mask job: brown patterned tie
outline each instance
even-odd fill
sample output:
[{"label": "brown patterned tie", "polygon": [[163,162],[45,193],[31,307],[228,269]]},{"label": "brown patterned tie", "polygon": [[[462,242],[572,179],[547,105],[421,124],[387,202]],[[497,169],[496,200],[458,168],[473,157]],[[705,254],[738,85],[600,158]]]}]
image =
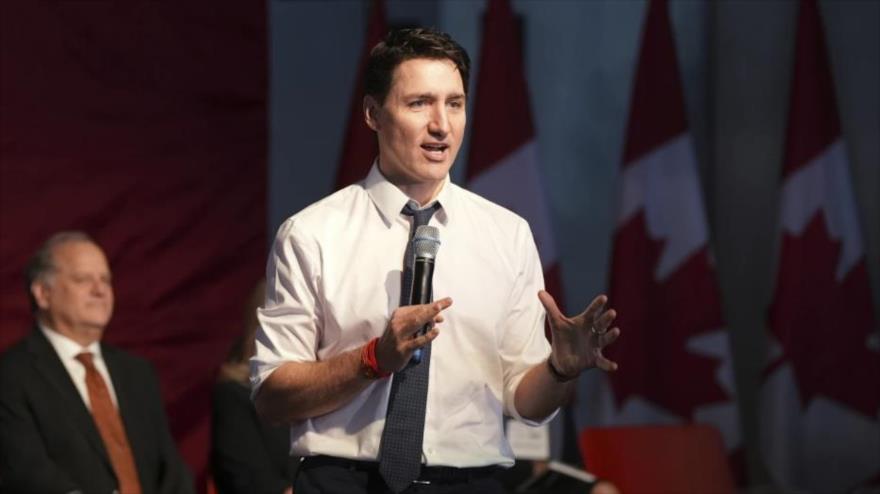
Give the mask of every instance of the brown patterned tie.
[{"label": "brown patterned tie", "polygon": [[85,352],[77,355],[76,359],[85,367],[86,373],[85,381],[87,386],[92,415],[108,454],[119,484],[119,490],[121,494],[141,494],[141,488],[133,456],[120,415],[113,403],[105,381],[94,365],[92,352]]}]

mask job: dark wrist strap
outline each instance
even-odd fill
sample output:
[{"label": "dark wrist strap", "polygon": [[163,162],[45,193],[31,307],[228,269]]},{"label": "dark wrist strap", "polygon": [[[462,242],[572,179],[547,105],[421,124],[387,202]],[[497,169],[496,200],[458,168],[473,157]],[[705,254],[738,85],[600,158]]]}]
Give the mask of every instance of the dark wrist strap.
[{"label": "dark wrist strap", "polygon": [[547,365],[551,375],[557,382],[562,383],[568,382],[577,378],[579,374],[572,376],[568,376],[563,374],[556,368],[552,362],[552,358],[548,357],[547,361]]}]

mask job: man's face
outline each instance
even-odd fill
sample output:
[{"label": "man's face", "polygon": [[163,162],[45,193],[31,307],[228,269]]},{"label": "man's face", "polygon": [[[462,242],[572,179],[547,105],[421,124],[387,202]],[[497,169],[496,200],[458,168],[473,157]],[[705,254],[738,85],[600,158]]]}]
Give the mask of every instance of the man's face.
[{"label": "man's face", "polygon": [[91,242],[79,241],[64,242],[55,247],[52,254],[54,269],[44,281],[38,280],[31,286],[42,316],[51,328],[75,340],[83,345],[99,340],[112,315],[114,298],[111,282],[111,273],[105,256],[99,247]]},{"label": "man's face", "polygon": [[391,86],[383,105],[368,112],[367,122],[377,132],[380,152],[379,160],[382,171],[390,181],[400,186],[439,184],[446,176],[454,161],[461,144],[466,122],[466,102],[462,79],[454,63],[447,59],[418,59],[406,61],[397,66],[393,74]]}]

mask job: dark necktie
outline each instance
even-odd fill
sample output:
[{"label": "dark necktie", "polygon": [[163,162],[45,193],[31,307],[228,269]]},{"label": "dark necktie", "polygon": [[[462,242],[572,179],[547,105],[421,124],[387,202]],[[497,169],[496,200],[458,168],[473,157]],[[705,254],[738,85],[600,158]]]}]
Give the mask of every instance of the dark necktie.
[{"label": "dark necktie", "polygon": [[[429,367],[431,352],[431,344],[424,346],[422,360],[418,363],[410,363],[402,370],[394,373],[379,454],[379,472],[392,491],[399,493],[408,487],[420,475]],[[436,210],[440,207],[439,203],[421,210],[416,209],[416,204],[412,201],[404,207],[402,214],[413,216],[413,220],[410,233],[410,239],[418,226],[426,225]],[[413,281],[412,243],[408,242],[405,257],[401,291],[401,306],[409,305],[409,298]]]},{"label": "dark necktie", "polygon": [[119,485],[120,494],[141,494],[141,488],[133,456],[120,415],[113,403],[105,381],[94,365],[92,352],[85,352],[77,355],[76,359],[85,367],[86,373],[85,379],[93,418],[106,449]]}]

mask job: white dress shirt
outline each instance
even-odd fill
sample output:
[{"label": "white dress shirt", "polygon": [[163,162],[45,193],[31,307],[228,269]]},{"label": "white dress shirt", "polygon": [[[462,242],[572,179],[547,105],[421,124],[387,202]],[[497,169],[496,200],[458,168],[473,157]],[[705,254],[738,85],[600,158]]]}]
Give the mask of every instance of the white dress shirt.
[{"label": "white dress shirt", "polygon": [[84,365],[75,358],[78,354],[85,352],[93,353],[93,362],[98,372],[103,378],[108,388],[113,404],[118,408],[116,395],[109,372],[103,359],[99,342],[94,342],[85,348],[72,339],[56,331],[40,325],[40,329],[49,341],[71,378],[86,406],[91,409],[87,386],[85,381],[86,371]]},{"label": "white dress shirt", "polygon": [[[429,223],[439,229],[441,242],[433,277],[433,298],[452,297],[453,305],[444,311],[439,335],[432,343],[423,450],[425,464],[470,467],[498,464],[513,465],[513,454],[504,435],[503,414],[522,420],[514,405],[514,392],[526,371],[547,358],[551,349],[544,335],[544,311],[536,295],[543,287],[543,274],[528,222],[513,213],[451,183],[448,176],[437,198],[442,206]],[[364,181],[341,190],[304,209],[284,222],[278,231],[267,266],[267,295],[265,306],[257,311],[261,326],[256,335],[256,354],[252,360],[252,381],[254,393],[271,372],[287,361],[305,362],[324,360],[361,346],[383,333],[393,311],[399,306],[404,251],[409,238],[411,218],[400,213],[409,198],[381,174],[375,164]],[[346,405],[330,413],[291,425],[291,454],[307,456],[320,454],[353,459],[377,460],[392,378],[377,379]]]}]

